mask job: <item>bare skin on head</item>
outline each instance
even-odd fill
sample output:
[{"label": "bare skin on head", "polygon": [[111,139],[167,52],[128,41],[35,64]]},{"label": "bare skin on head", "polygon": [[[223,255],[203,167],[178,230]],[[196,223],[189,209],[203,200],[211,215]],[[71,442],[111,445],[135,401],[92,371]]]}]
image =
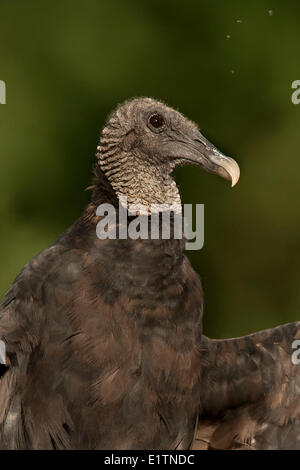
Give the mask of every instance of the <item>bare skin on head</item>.
[{"label": "bare skin on head", "polygon": [[178,166],[188,164],[199,166],[209,172],[218,174],[222,177],[231,181],[233,187],[237,182],[240,174],[238,165],[234,160],[224,155],[213,146],[200,132],[197,126],[177,111],[158,101],[148,98],[135,98],[119,106],[109,119],[107,124],[103,130],[97,155],[99,165],[119,198],[127,197],[128,204],[142,204],[150,208],[154,204],[181,205],[179,192],[175,182],[172,177],[173,170]]}]

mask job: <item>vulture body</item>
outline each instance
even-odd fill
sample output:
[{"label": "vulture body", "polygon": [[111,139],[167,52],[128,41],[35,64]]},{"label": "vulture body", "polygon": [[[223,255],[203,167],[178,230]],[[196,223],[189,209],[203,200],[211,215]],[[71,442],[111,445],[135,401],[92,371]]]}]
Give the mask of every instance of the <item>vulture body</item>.
[{"label": "vulture body", "polygon": [[29,263],[17,279],[2,303],[1,316],[1,336],[5,340],[9,367],[1,380],[1,444],[3,448],[70,449],[146,449],[189,448],[193,440],[199,406],[200,382],[200,358],[199,351],[202,300],[200,282],[187,260],[183,258],[179,242],[168,241],[146,244],[139,240],[99,240],[95,235],[95,226],[92,221],[81,219],[54,244]]},{"label": "vulture body", "polygon": [[[222,448],[300,448],[298,437],[298,405],[300,374],[291,360],[292,342],[300,336],[299,324],[291,324],[243,338],[219,341],[206,338],[202,333],[203,301],[201,283],[184,254],[184,241],[174,237],[153,239],[100,239],[96,234],[97,225],[102,218],[96,211],[100,204],[111,204],[118,214],[120,201],[126,196],[129,204],[143,204],[149,217],[154,206],[162,204],[180,207],[179,192],[170,174],[176,166],[186,163],[194,164],[237,183],[239,175],[237,163],[217,151],[200,133],[196,126],[179,113],[159,102],[148,98],[140,98],[124,103],[110,117],[102,133],[98,150],[91,202],[79,219],[49,247],[28,263],[17,277],[1,303],[0,312],[0,337],[6,348],[5,364],[0,368],[0,449],[159,449]],[[119,234],[123,222],[118,222],[116,228]]]}]

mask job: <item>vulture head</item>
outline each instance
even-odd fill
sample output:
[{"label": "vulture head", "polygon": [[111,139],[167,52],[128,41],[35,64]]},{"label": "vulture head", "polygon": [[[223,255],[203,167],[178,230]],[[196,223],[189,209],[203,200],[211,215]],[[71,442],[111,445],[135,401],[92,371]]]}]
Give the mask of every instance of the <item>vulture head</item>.
[{"label": "vulture head", "polygon": [[128,204],[142,204],[148,207],[155,204],[181,204],[178,189],[172,177],[172,172],[178,165],[189,164],[197,166],[211,173],[217,174],[230,181],[233,187],[237,182],[240,174],[239,167],[234,160],[224,155],[211,144],[200,132],[198,127],[179,112],[158,101],[148,98],[135,98],[120,105],[111,115],[102,133],[97,155],[99,165],[119,198],[126,197]]}]

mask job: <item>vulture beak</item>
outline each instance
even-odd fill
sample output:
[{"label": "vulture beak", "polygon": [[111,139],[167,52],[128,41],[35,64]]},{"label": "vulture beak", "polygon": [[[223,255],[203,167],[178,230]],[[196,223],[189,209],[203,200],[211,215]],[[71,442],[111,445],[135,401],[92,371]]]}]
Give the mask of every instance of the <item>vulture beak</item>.
[{"label": "vulture beak", "polygon": [[238,165],[235,160],[223,154],[198,131],[192,142],[191,140],[189,143],[189,152],[186,153],[185,158],[186,160],[195,165],[199,166],[209,173],[217,174],[223,178],[232,182],[231,183],[232,187],[236,185],[240,176],[240,170]]}]

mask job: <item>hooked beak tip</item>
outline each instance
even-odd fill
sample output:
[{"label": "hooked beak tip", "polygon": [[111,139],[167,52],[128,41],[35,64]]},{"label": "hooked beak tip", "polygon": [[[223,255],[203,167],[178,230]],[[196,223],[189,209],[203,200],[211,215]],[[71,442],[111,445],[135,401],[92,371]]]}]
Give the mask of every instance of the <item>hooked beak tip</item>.
[{"label": "hooked beak tip", "polygon": [[236,164],[237,165],[237,169],[231,174],[231,183],[232,181],[231,187],[233,187],[238,183],[240,176],[240,170],[238,165]]},{"label": "hooked beak tip", "polygon": [[240,170],[239,166],[235,160],[222,154],[215,154],[210,157],[212,162],[216,165],[218,169],[217,172],[220,176],[231,181],[231,187],[234,187],[238,183],[240,176]]}]

